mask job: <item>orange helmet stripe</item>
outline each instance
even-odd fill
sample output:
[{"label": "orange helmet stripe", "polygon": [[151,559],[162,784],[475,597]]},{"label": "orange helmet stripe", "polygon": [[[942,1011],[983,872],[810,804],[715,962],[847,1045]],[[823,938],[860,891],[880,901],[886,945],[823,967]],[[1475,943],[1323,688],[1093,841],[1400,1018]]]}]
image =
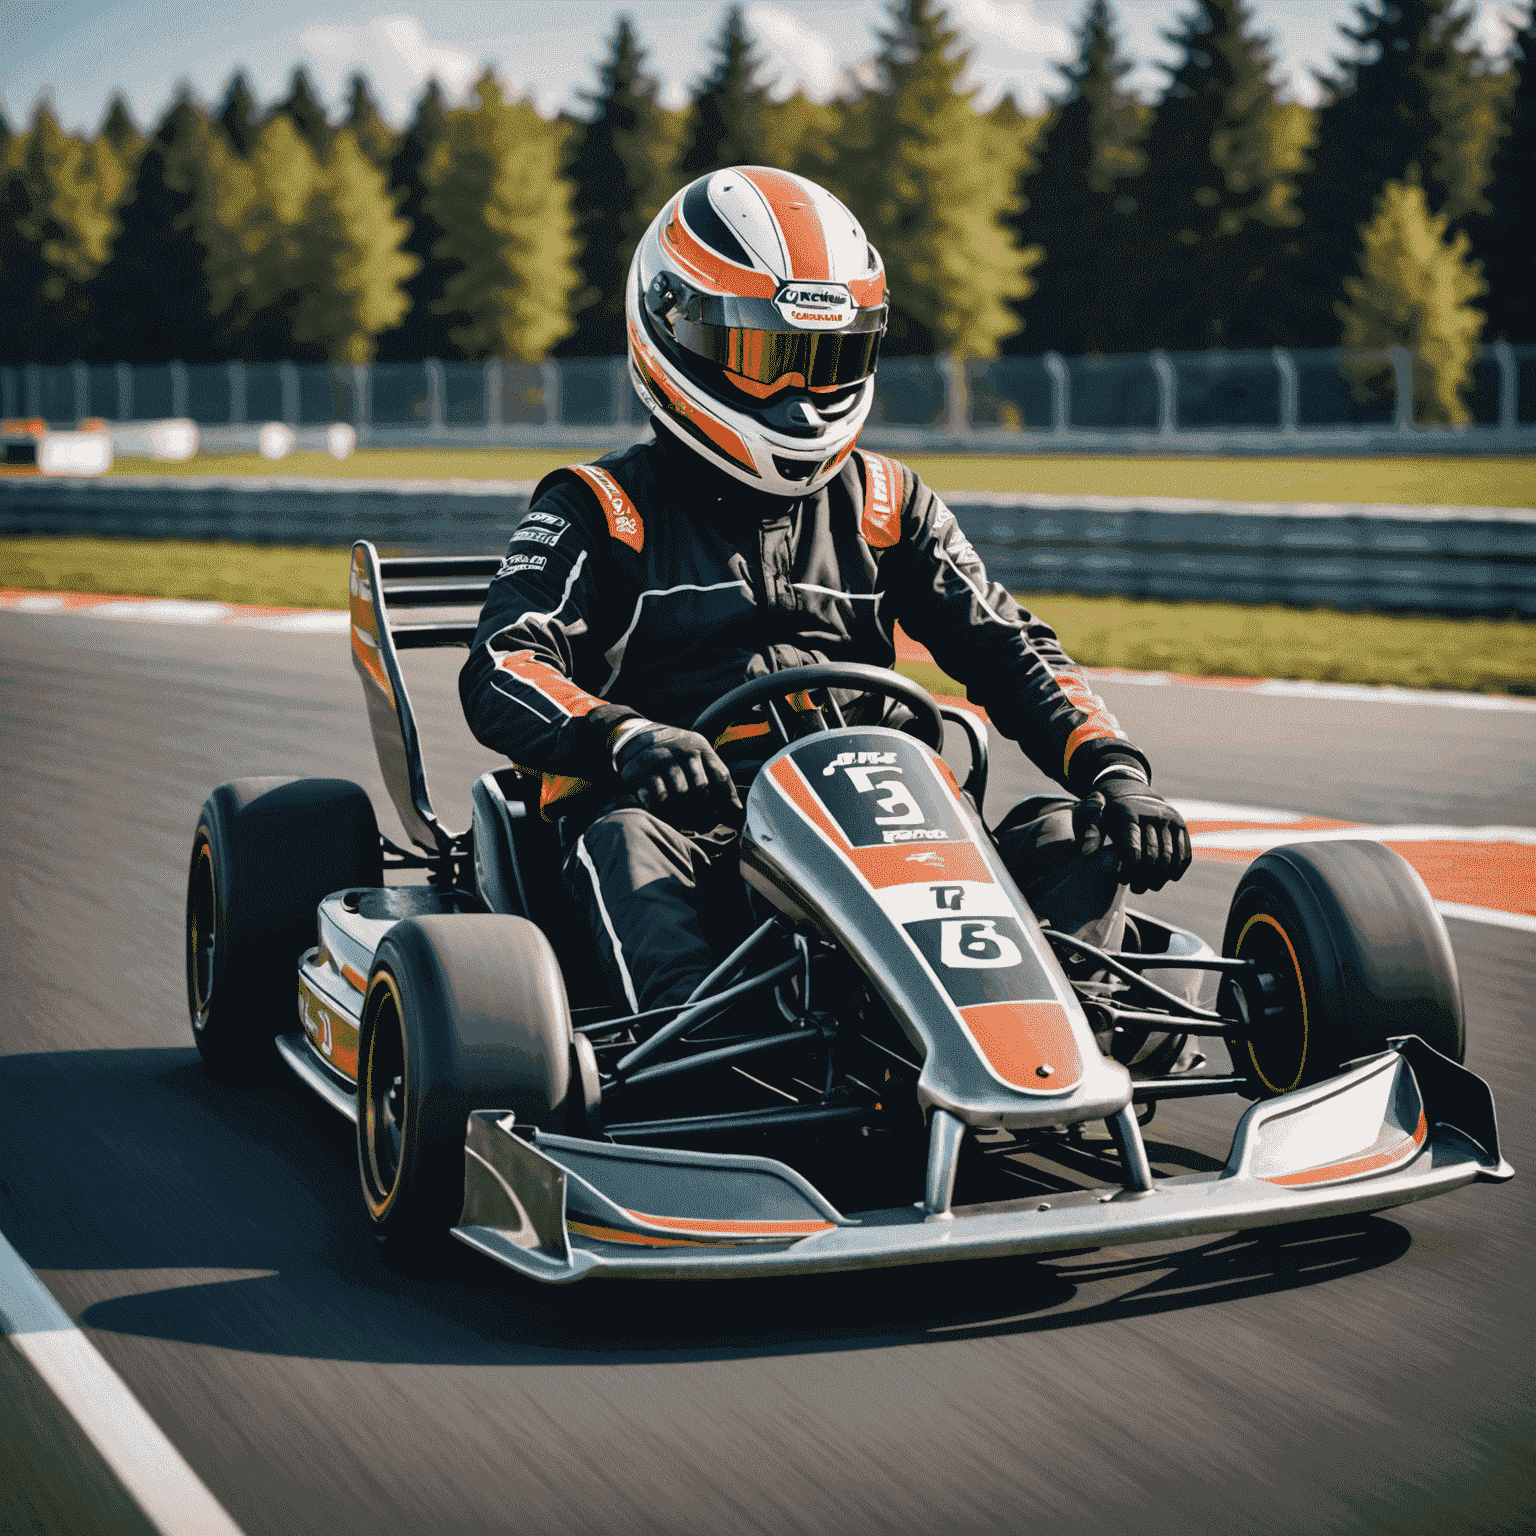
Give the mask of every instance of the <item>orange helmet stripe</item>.
[{"label": "orange helmet stripe", "polygon": [[664,249],[695,277],[716,291],[750,297],[773,297],[778,285],[771,276],[742,267],[719,255],[696,237],[683,222],[680,197],[673,205],[671,216],[661,229],[661,242]]},{"label": "orange helmet stripe", "polygon": [[831,279],[830,258],[819,212],[797,177],[759,167],[740,167],[738,172],[762,193],[782,233],[789,259],[791,276],[798,279]]}]

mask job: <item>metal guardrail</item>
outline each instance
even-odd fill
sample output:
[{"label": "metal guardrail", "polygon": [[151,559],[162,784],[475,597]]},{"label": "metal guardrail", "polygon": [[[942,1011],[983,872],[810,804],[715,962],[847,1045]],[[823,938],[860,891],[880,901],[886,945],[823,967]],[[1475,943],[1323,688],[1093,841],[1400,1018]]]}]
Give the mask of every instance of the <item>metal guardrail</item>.
[{"label": "metal guardrail", "polygon": [[[1114,448],[1234,451],[1508,451],[1536,447],[1536,346],[1488,346],[1474,366],[1466,394],[1472,420],[1464,429],[1430,428],[1414,422],[1411,355],[1403,349],[1354,354],[1332,349],[1140,354],[1102,357],[886,358],[881,362],[867,439],[873,446],[990,449]],[[384,363],[332,367],[289,363],[184,365],[68,364],[0,368],[0,417],[39,417],[59,426],[94,417],[117,421],[185,417],[208,429],[272,421],[294,426],[350,422],[363,444],[611,444],[636,439],[646,424],[622,358],[574,358],[528,364],[508,361]]]},{"label": "metal guardrail", "polygon": [[[1017,591],[1117,594],[1166,600],[1215,599],[1241,603],[1536,616],[1536,509],[1458,508],[1343,504],[1302,506],[1166,499],[957,493],[945,497],[994,576]],[[387,551],[482,552],[501,549],[529,501],[530,482],[422,482],[185,478],[178,476],[88,480],[0,479],[0,534],[42,533],[338,546],[365,536]]]}]

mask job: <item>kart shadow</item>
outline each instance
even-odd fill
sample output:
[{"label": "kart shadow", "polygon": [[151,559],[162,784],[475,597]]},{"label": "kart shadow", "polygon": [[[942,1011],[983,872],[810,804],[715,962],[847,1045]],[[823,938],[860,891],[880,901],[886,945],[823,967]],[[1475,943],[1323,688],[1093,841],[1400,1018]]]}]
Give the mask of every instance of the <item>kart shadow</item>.
[{"label": "kart shadow", "polygon": [[758,1281],[541,1289],[452,1243],[425,1274],[401,1274],[383,1263],[363,1227],[357,1195],[352,1128],[296,1083],[279,1078],[236,1091],[211,1080],[190,1049],[48,1053],[0,1058],[0,1119],[8,1128],[9,1156],[0,1190],[0,1226],[28,1262],[67,1297],[72,1286],[51,1276],[76,1270],[111,1274],[89,1288],[119,1292],[80,1311],[81,1325],[102,1331],[288,1357],[384,1363],[622,1365],[831,1352],[1110,1323],[1297,1289],[1390,1264],[1408,1251],[1413,1238],[1393,1220],[1372,1216],[1139,1248]]}]

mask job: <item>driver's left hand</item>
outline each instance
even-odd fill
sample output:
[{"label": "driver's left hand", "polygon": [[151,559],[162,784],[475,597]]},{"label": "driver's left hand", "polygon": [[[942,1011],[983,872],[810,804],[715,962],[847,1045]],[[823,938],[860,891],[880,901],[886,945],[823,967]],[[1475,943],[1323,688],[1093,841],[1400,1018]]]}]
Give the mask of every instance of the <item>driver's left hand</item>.
[{"label": "driver's left hand", "polygon": [[1187,825],[1178,811],[1138,777],[1116,775],[1103,778],[1074,808],[1073,823],[1082,856],[1095,855],[1106,840],[1112,844],[1120,879],[1136,894],[1156,890],[1184,875],[1193,858]]}]

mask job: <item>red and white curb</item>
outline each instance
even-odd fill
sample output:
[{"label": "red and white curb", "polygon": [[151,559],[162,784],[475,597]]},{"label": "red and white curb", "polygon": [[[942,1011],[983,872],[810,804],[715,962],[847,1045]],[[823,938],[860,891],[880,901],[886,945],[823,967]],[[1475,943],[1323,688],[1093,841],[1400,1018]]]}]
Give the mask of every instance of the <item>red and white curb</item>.
[{"label": "red and white curb", "polygon": [[241,1536],[241,1531],[119,1377],[8,1242],[0,1234],[0,1332],[50,1390],[157,1532],[165,1536]]},{"label": "red and white curb", "polygon": [[0,589],[0,609],[36,615],[88,614],[93,617],[187,625],[223,625],[290,632],[347,634],[349,614],[344,610],[265,607],[194,600],[133,597],[98,594],[61,593],[19,589]]},{"label": "red and white curb", "polygon": [[1173,802],[1187,822],[1196,859],[1245,865],[1265,850],[1285,844],[1360,839],[1384,843],[1403,855],[1424,880],[1439,911],[1445,916],[1536,934],[1536,828],[1503,825],[1457,826],[1438,824],[1362,824],[1274,809],[1177,799]]}]

